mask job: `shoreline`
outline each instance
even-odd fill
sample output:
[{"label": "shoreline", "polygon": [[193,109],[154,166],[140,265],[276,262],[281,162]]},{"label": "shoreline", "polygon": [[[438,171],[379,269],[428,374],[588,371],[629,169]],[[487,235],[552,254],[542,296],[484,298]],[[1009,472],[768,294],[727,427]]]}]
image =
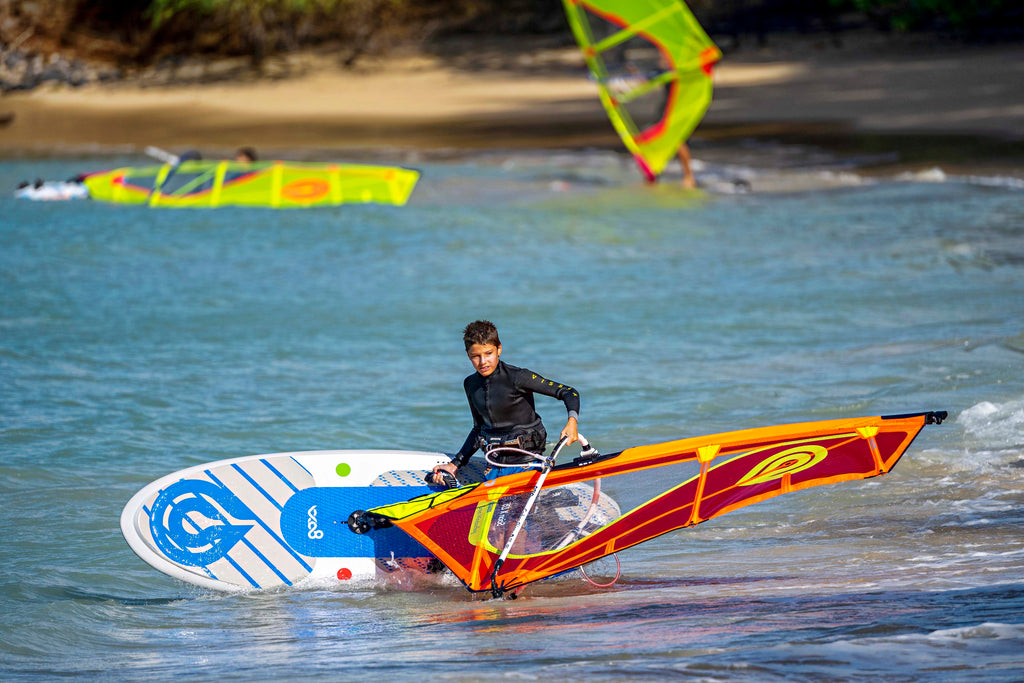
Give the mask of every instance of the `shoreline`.
[{"label": "shoreline", "polygon": [[[402,55],[368,60],[353,71],[341,69],[327,56],[310,57],[300,76],[209,84],[144,87],[129,83],[47,88],[0,97],[0,117],[13,116],[0,130],[0,158],[140,153],[148,144],[175,150],[198,148],[206,154],[222,154],[242,146],[255,146],[264,158],[314,159],[332,155],[439,155],[497,149],[622,149],[574,47],[548,47],[517,55],[504,64],[490,60],[478,69],[437,55]],[[867,41],[826,49],[811,40],[727,55],[717,69],[713,104],[692,138],[694,148],[727,147],[755,140],[819,146],[836,152],[902,164],[949,164],[1024,168],[1024,46],[961,47],[946,54],[934,48],[892,49]]]}]

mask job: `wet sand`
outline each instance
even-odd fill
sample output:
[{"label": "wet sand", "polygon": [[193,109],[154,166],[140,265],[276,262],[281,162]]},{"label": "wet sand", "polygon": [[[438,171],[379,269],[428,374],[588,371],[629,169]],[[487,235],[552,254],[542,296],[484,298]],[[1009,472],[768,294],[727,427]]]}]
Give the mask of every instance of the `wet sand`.
[{"label": "wet sand", "polygon": [[[616,148],[620,145],[600,106],[575,48],[564,46],[540,48],[499,59],[469,61],[449,55],[406,55],[365,61],[355,70],[341,69],[329,56],[309,57],[303,64],[303,74],[282,79],[250,79],[234,83],[145,87],[132,83],[43,88],[0,98],[0,117],[14,115],[0,130],[0,155],[127,152],[154,145],[176,150],[197,148],[212,154],[249,144],[268,155],[310,159],[343,151],[362,153],[417,150],[424,152],[489,148]],[[757,137],[810,142],[841,148],[901,148],[912,159],[914,149],[927,148],[942,156],[1005,158],[1008,164],[1024,155],[1024,45],[978,47],[923,45],[895,47],[876,39],[838,47],[813,39],[728,54],[716,70],[716,98],[694,138],[696,143]]]}]

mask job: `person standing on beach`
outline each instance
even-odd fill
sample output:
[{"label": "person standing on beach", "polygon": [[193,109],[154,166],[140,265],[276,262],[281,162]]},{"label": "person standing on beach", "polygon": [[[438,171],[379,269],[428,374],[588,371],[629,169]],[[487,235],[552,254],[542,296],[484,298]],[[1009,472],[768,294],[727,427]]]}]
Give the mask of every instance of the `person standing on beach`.
[{"label": "person standing on beach", "polygon": [[[433,482],[440,483],[439,471],[453,476],[479,448],[497,445],[513,447],[539,454],[545,451],[547,433],[534,405],[534,394],[538,393],[558,399],[565,405],[568,417],[560,436],[566,438],[568,444],[578,440],[579,395],[575,388],[543,378],[530,370],[509,365],[500,360],[502,348],[497,329],[491,321],[479,320],[466,325],[463,336],[466,353],[476,372],[464,379],[464,388],[473,418],[473,427],[462,446],[451,462],[436,466],[431,474]],[[533,461],[528,455],[498,453],[494,459],[510,466],[491,467],[486,474],[486,480],[522,471],[518,465]]]},{"label": "person standing on beach", "polygon": [[[695,189],[697,185],[692,169],[690,149],[686,140],[682,140],[677,151],[677,155],[680,161],[683,176],[681,186],[686,189]],[[658,110],[659,117],[668,107],[672,92],[673,82],[665,83],[663,90],[664,96]],[[663,55],[659,58],[659,66],[663,71],[672,67]]]}]

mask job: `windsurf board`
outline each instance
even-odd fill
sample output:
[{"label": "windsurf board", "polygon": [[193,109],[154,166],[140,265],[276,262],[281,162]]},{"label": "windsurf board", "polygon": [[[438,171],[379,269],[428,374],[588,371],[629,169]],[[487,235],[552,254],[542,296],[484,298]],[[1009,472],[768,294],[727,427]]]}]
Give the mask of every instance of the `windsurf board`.
[{"label": "windsurf board", "polygon": [[[352,533],[346,523],[351,512],[394,503],[440,490],[426,485],[423,478],[434,466],[451,460],[443,453],[379,450],[327,450],[247,456],[195,466],[170,474],[148,485],[129,500],[121,514],[121,530],[131,549],[156,570],[201,587],[227,591],[270,588],[314,581],[330,585],[369,582],[409,573],[428,574],[441,567],[424,547],[397,528],[380,529],[364,535]],[[473,461],[459,471],[463,484],[483,480],[483,464]]]}]

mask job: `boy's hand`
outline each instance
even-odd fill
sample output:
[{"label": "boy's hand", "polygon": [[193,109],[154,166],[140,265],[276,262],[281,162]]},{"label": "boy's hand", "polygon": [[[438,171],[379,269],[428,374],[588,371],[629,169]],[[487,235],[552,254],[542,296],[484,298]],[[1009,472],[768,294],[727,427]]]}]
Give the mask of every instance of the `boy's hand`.
[{"label": "boy's hand", "polygon": [[455,465],[451,463],[444,463],[435,466],[432,470],[432,473],[437,471],[442,470],[446,471],[454,476],[457,474],[457,469]]},{"label": "boy's hand", "polygon": [[435,466],[427,476],[426,480],[428,484],[444,485],[444,481],[440,477],[436,476],[438,472],[446,472],[454,478],[458,470],[452,463],[445,463]]},{"label": "boy's hand", "polygon": [[560,435],[561,437],[566,438],[566,445],[568,445],[578,441],[578,424],[576,418],[570,417],[567,422]]}]

